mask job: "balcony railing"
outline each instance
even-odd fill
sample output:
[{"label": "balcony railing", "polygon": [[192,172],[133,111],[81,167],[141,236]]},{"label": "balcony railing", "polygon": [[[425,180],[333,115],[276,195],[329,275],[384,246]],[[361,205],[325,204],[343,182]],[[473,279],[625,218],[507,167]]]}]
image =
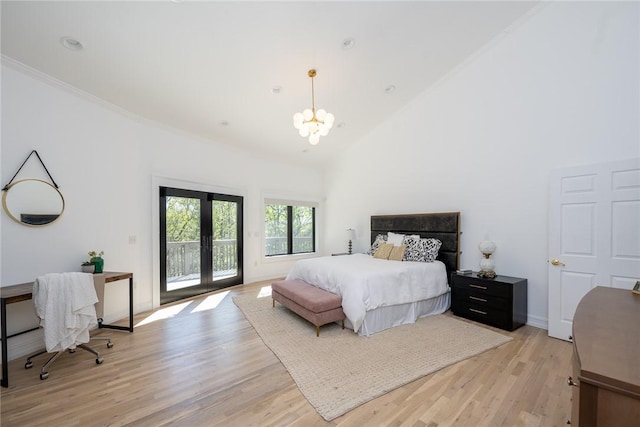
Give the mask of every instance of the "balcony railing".
[{"label": "balcony railing", "polygon": [[[187,241],[183,242],[167,242],[167,282],[173,282],[187,280],[197,278],[199,283],[201,269],[200,262],[200,254],[201,246],[199,241]],[[237,244],[235,239],[213,240],[213,280],[225,277],[232,276],[237,274]]]},{"label": "balcony railing", "polygon": [[[200,259],[201,246],[199,241],[186,241],[182,242],[167,242],[167,261],[166,266],[168,283],[189,281],[190,285],[199,283],[201,270]],[[235,239],[213,240],[213,280],[237,275],[237,243]],[[266,255],[278,255],[287,253],[287,238],[267,238],[265,243]],[[294,238],[294,253],[309,252],[313,251],[313,239],[309,237]]]}]

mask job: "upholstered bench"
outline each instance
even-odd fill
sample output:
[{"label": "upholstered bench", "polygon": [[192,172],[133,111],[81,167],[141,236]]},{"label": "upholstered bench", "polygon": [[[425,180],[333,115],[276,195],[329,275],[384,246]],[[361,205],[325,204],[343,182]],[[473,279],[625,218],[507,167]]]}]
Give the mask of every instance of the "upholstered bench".
[{"label": "upholstered bench", "polygon": [[275,300],[281,304],[316,326],[316,335],[319,336],[319,332],[320,326],[337,321],[342,320],[342,329],[344,329],[344,323],[345,315],[341,306],[342,301],[341,297],[332,293],[308,284],[301,280],[285,280],[281,281],[273,282],[271,286],[272,290],[273,305],[275,308]]}]

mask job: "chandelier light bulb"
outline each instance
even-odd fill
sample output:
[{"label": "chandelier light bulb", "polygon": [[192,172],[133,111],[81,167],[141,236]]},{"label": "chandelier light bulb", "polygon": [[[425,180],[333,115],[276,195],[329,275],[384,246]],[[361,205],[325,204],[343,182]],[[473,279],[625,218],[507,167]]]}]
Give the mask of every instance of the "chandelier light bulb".
[{"label": "chandelier light bulb", "polygon": [[316,75],[316,70],[313,69],[308,71],[308,75],[311,79],[312,95],[312,109],[306,109],[301,113],[295,113],[293,117],[293,127],[299,130],[299,134],[303,137],[309,137],[309,142],[313,145],[318,145],[320,137],[328,135],[329,131],[332,127],[335,120],[333,114],[327,112],[323,109],[315,110],[315,99],[313,79]]},{"label": "chandelier light bulb", "polygon": [[302,114],[304,119],[304,121],[308,121],[312,120],[313,116],[313,114],[312,110],[308,109],[305,109]]},{"label": "chandelier light bulb", "polygon": [[324,120],[325,124],[329,126],[330,129],[333,126],[335,119],[334,115],[328,112]]}]

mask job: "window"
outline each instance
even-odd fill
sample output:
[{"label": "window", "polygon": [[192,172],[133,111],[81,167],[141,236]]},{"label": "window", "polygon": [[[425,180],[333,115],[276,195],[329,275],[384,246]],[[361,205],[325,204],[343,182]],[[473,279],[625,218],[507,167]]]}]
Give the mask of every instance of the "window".
[{"label": "window", "polygon": [[301,204],[288,204],[270,201],[265,202],[265,256],[286,255],[305,253],[310,253],[315,251],[315,207]]}]

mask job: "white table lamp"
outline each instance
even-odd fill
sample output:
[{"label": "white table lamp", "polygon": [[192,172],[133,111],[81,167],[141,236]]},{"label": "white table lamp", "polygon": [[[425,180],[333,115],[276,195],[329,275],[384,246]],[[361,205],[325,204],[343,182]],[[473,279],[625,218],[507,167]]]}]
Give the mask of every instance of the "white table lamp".
[{"label": "white table lamp", "polygon": [[478,273],[478,277],[489,278],[495,278],[496,274],[494,270],[495,266],[494,260],[490,258],[496,249],[496,245],[494,242],[487,240],[482,240],[479,245],[479,250],[485,256],[480,261],[480,272]]}]

